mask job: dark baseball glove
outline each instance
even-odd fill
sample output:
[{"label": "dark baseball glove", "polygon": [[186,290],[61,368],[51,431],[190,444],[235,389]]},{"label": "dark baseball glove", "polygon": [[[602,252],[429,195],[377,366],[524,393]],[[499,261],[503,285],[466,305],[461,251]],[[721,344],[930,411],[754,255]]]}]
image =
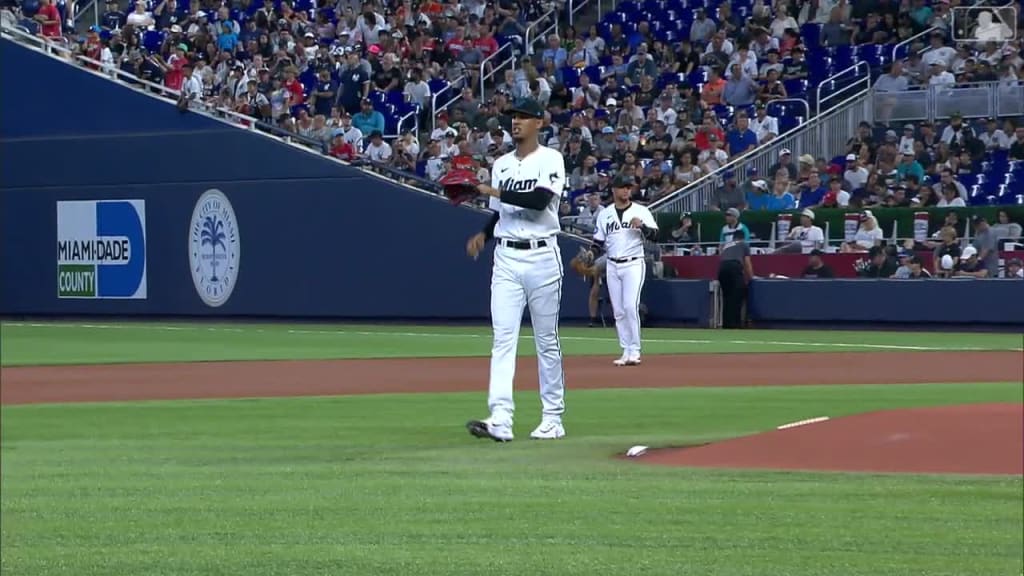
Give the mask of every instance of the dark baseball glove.
[{"label": "dark baseball glove", "polygon": [[579,276],[586,278],[592,276],[594,273],[594,254],[590,251],[583,247],[581,247],[579,252],[570,262],[570,266]]},{"label": "dark baseball glove", "polygon": [[450,200],[453,205],[457,205],[475,198],[480,194],[478,188],[479,182],[475,173],[470,170],[460,169],[453,169],[440,178],[439,182],[443,188],[445,196]]}]

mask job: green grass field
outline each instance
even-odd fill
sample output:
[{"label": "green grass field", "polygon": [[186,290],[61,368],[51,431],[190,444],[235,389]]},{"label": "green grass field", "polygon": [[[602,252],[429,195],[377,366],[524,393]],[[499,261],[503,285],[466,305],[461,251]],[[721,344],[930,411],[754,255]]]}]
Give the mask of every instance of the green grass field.
[{"label": "green grass field", "polygon": [[[1024,483],[1020,477],[925,476],[708,470],[653,467],[612,458],[633,444],[678,445],[753,433],[813,414],[844,415],[879,409],[979,402],[1024,402],[1021,382],[996,384],[569,390],[565,440],[501,445],[469,438],[462,426],[467,418],[485,415],[485,393],[384,395],[313,398],[5,406],[0,417],[2,472],[0,571],[4,575],[489,575],[662,575],[839,576],[941,575],[1018,576],[1024,572]],[[167,324],[73,325],[7,323],[0,326],[0,357],[4,366],[113,362],[486,355],[490,337],[483,328]],[[1020,349],[1021,335],[649,330],[644,354],[689,352]],[[564,329],[564,349],[571,354],[609,354],[617,350],[611,330]],[[536,392],[525,390],[519,394],[518,435],[524,438],[538,417]]]}]

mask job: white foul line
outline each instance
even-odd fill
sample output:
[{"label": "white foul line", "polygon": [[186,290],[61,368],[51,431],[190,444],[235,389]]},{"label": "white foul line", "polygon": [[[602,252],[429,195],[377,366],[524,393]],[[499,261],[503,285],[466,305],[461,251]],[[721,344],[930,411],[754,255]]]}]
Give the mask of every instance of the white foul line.
[{"label": "white foul line", "polygon": [[[311,335],[409,337],[491,339],[491,334],[426,332],[358,331],[349,330],[273,329],[255,328],[184,326],[159,325],[138,323],[114,324],[28,323],[24,322],[3,322],[2,326],[43,328],[104,329],[144,329],[166,331],[202,331],[228,333],[282,333],[302,335]],[[742,346],[769,346],[864,349],[922,351],[1024,351],[1020,348],[948,347],[853,343],[759,340],[668,339],[660,338],[644,338],[643,343],[660,344],[686,344],[701,345],[724,344]],[[561,340],[567,341],[618,342],[614,338],[560,335]],[[519,336],[524,340],[532,340],[533,336]]]}]

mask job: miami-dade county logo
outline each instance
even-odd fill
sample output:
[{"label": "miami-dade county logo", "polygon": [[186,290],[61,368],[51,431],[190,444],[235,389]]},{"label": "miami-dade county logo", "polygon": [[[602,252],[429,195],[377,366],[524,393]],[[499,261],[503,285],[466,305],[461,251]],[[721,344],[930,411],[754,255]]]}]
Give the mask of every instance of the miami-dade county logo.
[{"label": "miami-dade county logo", "polygon": [[208,306],[217,307],[228,301],[235,286],[239,270],[240,252],[240,242],[238,225],[234,211],[227,197],[218,189],[211,189],[201,195],[194,209],[191,220],[189,240],[189,253],[191,273],[195,287],[200,297]]},{"label": "miami-dade county logo", "polygon": [[59,298],[126,299],[147,299],[145,208],[145,200],[109,200],[105,201],[57,201],[57,289]]}]

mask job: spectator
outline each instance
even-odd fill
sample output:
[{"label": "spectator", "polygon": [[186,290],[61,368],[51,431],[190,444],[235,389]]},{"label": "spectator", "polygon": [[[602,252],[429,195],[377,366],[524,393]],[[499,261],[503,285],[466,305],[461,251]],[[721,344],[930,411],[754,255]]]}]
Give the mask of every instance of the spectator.
[{"label": "spectator", "polygon": [[105,4],[106,8],[100,20],[103,28],[109,31],[124,28],[126,24],[126,15],[122,12],[119,9],[117,0],[106,0]]},{"label": "spectator", "polygon": [[933,277],[927,270],[923,268],[921,259],[915,254],[905,253],[903,265],[894,273],[893,278],[902,279],[925,279]]},{"label": "spectator", "polygon": [[734,127],[727,136],[727,151],[730,157],[735,157],[751,151],[757,146],[758,140],[756,135],[749,127],[749,120],[745,113],[737,113]]},{"label": "spectator", "polygon": [[126,20],[126,24],[136,28],[145,29],[155,25],[155,21],[151,13],[147,11],[147,4],[145,0],[137,0],[134,5],[134,11],[128,14]]},{"label": "spectator", "polygon": [[882,231],[878,225],[877,220],[871,212],[866,210],[859,216],[860,225],[851,242],[844,243],[842,246],[842,252],[864,252],[879,247],[884,237]]},{"label": "spectator", "polygon": [[780,253],[811,253],[813,250],[823,248],[825,241],[824,233],[820,227],[814,225],[815,213],[809,209],[804,209],[800,215],[800,225],[792,228],[785,238],[790,242],[775,250]]},{"label": "spectator", "polygon": [[940,263],[942,262],[944,256],[949,256],[952,261],[957,262],[961,254],[960,244],[957,239],[957,231],[951,226],[945,226],[937,233],[940,241],[934,248],[933,253],[933,269],[937,270],[941,269]]},{"label": "spectator", "polygon": [[962,276],[978,278],[986,278],[991,277],[989,270],[984,264],[979,257],[977,249],[973,245],[964,248],[960,257],[959,268],[955,271],[954,276],[960,277]]},{"label": "spectator", "polygon": [[996,233],[990,226],[986,218],[983,216],[976,214],[971,217],[975,232],[972,245],[975,249],[979,260],[987,271],[990,277],[996,277],[998,273],[998,262],[999,258],[998,247],[998,239]]},{"label": "spectator", "polygon": [[333,157],[347,162],[351,162],[357,159],[358,153],[352,144],[346,141],[343,134],[335,131],[332,138],[329,154]]},{"label": "spectator", "polygon": [[985,146],[986,150],[990,151],[999,150],[1008,150],[1010,147],[1010,139],[1003,130],[999,129],[997,119],[993,117],[989,117],[986,123],[986,130],[978,137]]},{"label": "spectator", "polygon": [[895,274],[898,267],[895,261],[882,246],[875,246],[871,247],[867,252],[868,257],[868,261],[861,261],[855,266],[859,277],[869,278],[890,278]]},{"label": "spectator", "polygon": [[378,111],[374,110],[372,101],[368,99],[364,99],[361,103],[361,108],[359,112],[352,117],[352,123],[355,128],[359,129],[362,134],[371,134],[375,132],[383,133],[385,126],[384,116]]},{"label": "spectator", "polygon": [[671,237],[673,241],[679,244],[691,244],[699,242],[696,231],[693,228],[693,221],[690,212],[683,212],[680,216],[679,225],[671,231]]},{"label": "spectator", "polygon": [[40,0],[38,9],[33,18],[40,26],[40,34],[45,38],[52,39],[62,37],[62,25],[60,13],[52,0]]},{"label": "spectator", "polygon": [[707,17],[706,10],[699,6],[695,8],[695,18],[690,28],[690,33],[689,40],[695,44],[703,44],[707,42],[717,30],[717,26],[715,22]]},{"label": "spectator", "polygon": [[937,207],[965,207],[966,205],[964,201],[960,196],[956,186],[952,183],[946,183],[944,184],[940,184],[942,197],[936,204]]},{"label": "spectator", "polygon": [[996,236],[998,240],[1007,239],[1020,239],[1022,236],[1022,225],[1018,223],[1010,221],[1007,211],[1000,209],[997,214],[997,223],[991,226],[991,229]]},{"label": "spectator", "polygon": [[1014,160],[1024,160],[1024,125],[1017,127],[1014,136],[1011,138],[1009,147],[1008,158]]},{"label": "spectator", "polygon": [[788,148],[783,148],[779,154],[779,161],[771,166],[768,173],[770,177],[775,178],[777,174],[780,170],[785,171],[788,180],[797,180],[798,176],[797,167],[792,163],[791,152]]},{"label": "spectator", "polygon": [[724,143],[717,134],[712,133],[708,136],[709,142],[709,147],[698,154],[698,163],[702,172],[707,173],[711,173],[717,170],[728,162],[728,155],[723,148]]},{"label": "spectator", "polygon": [[761,102],[756,107],[755,117],[750,122],[750,127],[756,134],[759,143],[763,144],[775,138],[779,133],[778,122],[776,118],[767,114],[767,109],[765,103]]},{"label": "spectator", "polygon": [[392,148],[388,143],[384,141],[381,131],[373,131],[370,135],[370,142],[365,152],[366,159],[374,163],[383,164],[390,161],[393,153]]},{"label": "spectator", "polygon": [[760,90],[753,79],[745,75],[739,63],[734,63],[731,67],[732,72],[731,77],[724,85],[722,89],[722,99],[727,105],[738,107],[743,107],[753,105],[758,96]]},{"label": "spectator", "polygon": [[867,182],[869,174],[868,170],[860,164],[857,156],[849,153],[846,157],[846,169],[844,173],[844,186],[850,190],[857,190],[864,187]]},{"label": "spectator", "polygon": [[1010,278],[1019,279],[1024,278],[1024,262],[1019,258],[1012,258],[1006,262],[1006,268],[1005,277]]},{"label": "spectator", "polygon": [[809,173],[807,180],[802,182],[798,186],[798,194],[799,198],[798,209],[815,208],[822,205],[827,192],[826,187],[822,184],[820,176],[816,169]]},{"label": "spectator", "polygon": [[723,104],[723,94],[726,84],[725,80],[721,78],[720,73],[718,68],[710,68],[708,71],[708,81],[701,90],[701,104],[706,109]]},{"label": "spectator", "polygon": [[790,191],[790,181],[784,172],[777,172],[772,185],[772,193],[766,200],[766,209],[772,211],[790,210],[796,208],[796,203],[794,195]]},{"label": "spectator", "polygon": [[809,279],[831,279],[835,277],[834,271],[828,265],[824,263],[821,257],[824,253],[821,249],[814,248],[809,254],[808,266],[803,270],[802,278]]},{"label": "spectator", "polygon": [[678,160],[673,172],[675,185],[679,187],[684,187],[690,184],[699,178],[704,173],[701,168],[693,163],[693,155],[691,150],[687,149],[679,153],[677,157]]}]

